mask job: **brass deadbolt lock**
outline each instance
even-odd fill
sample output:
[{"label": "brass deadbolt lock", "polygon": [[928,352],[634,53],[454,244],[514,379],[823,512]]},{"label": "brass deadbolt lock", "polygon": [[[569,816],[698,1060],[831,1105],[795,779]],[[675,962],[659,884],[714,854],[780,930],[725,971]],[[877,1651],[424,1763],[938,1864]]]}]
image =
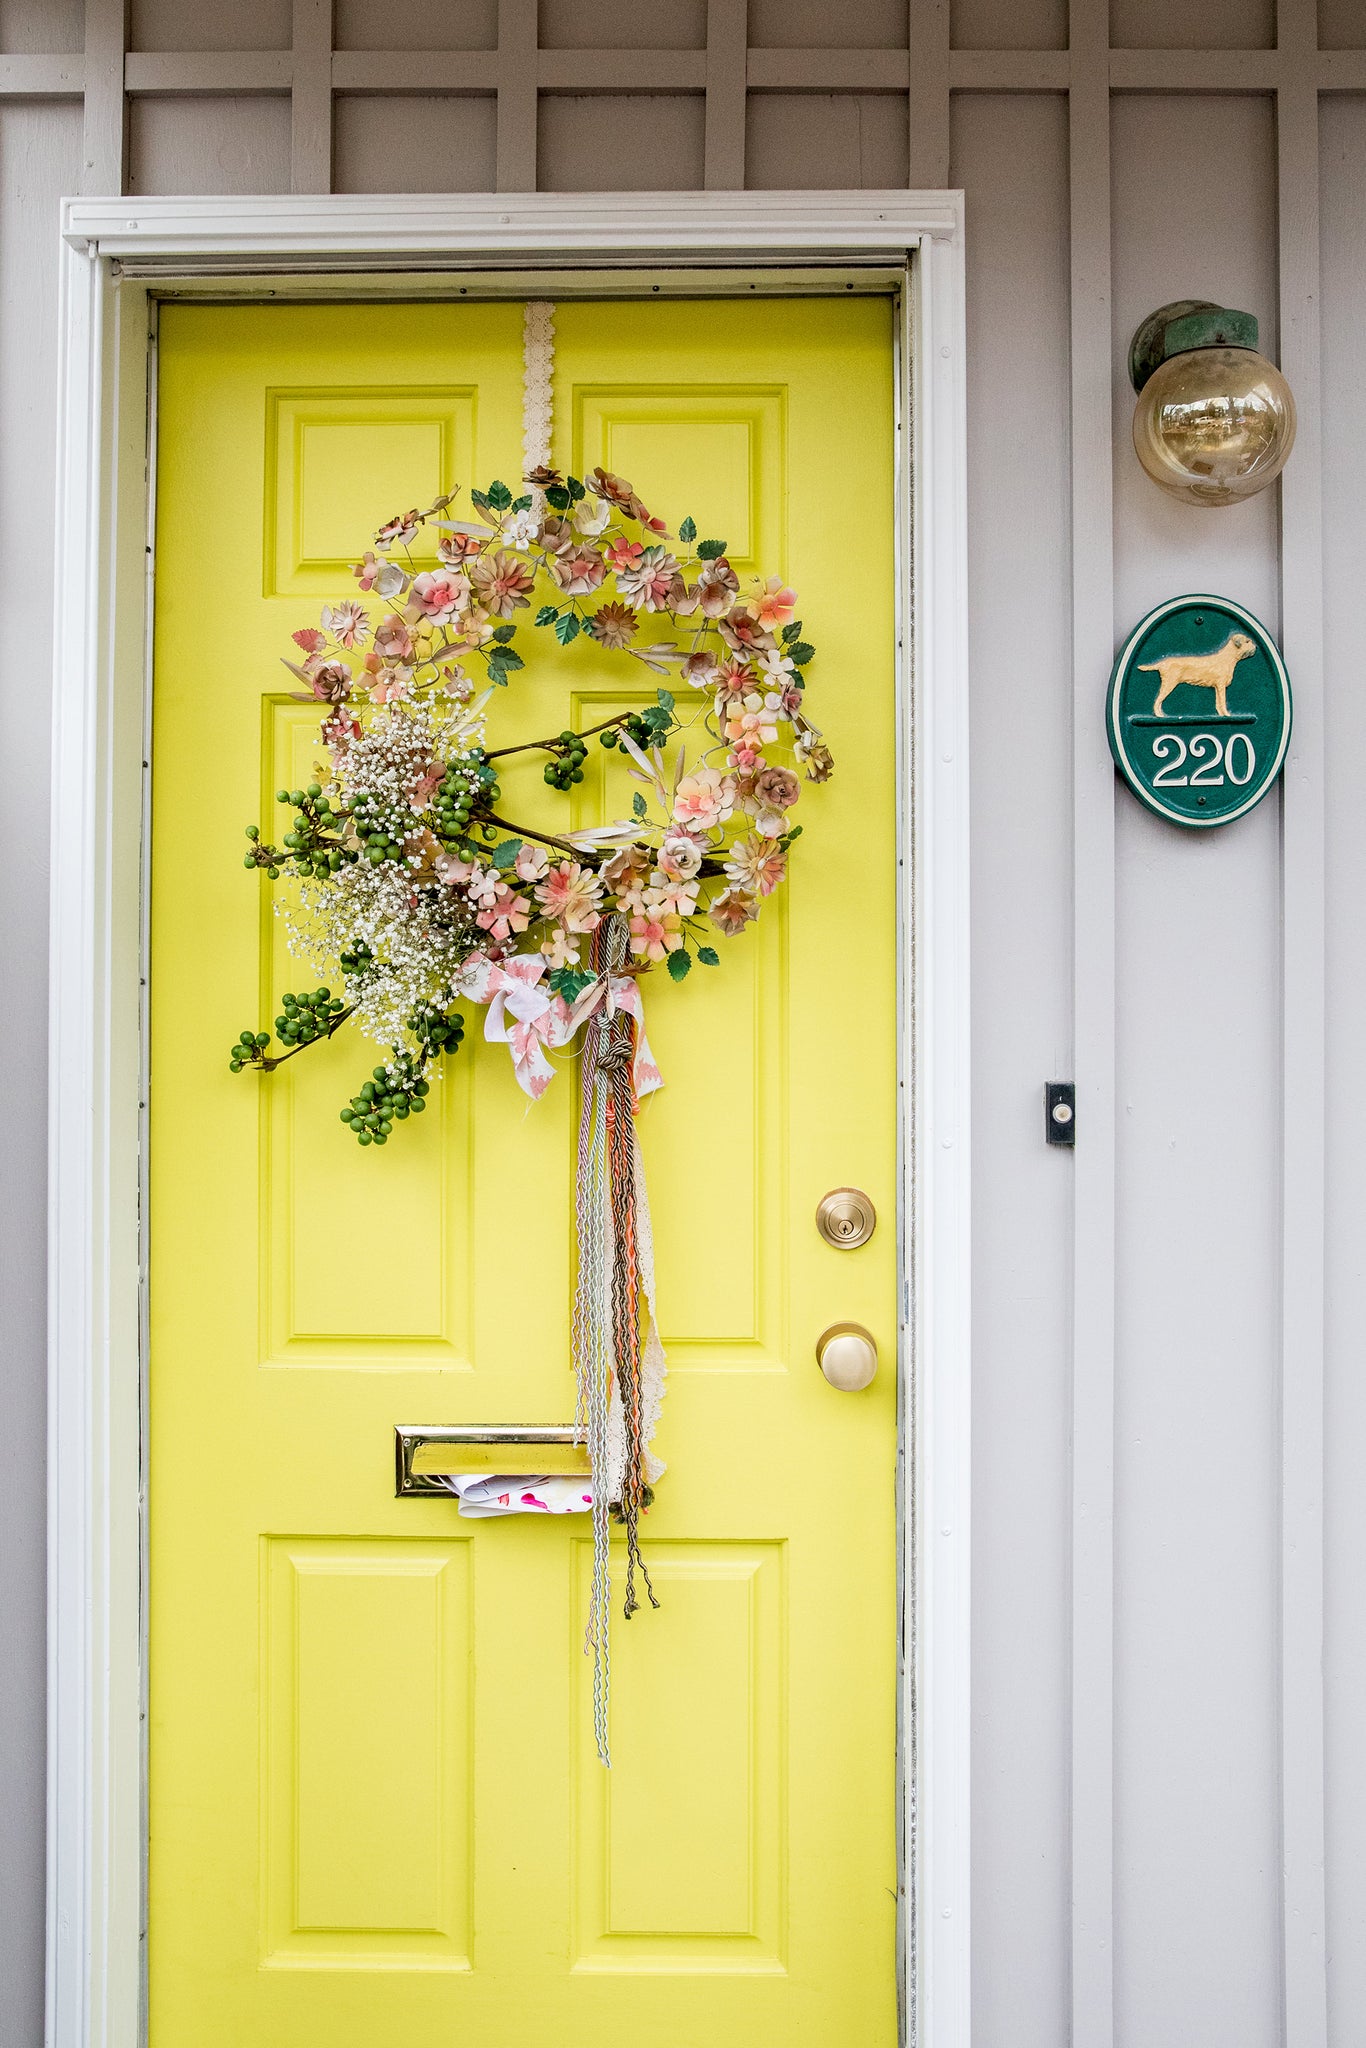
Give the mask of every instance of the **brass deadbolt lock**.
[{"label": "brass deadbolt lock", "polygon": [[834,1248],[853,1249],[863,1245],[871,1238],[876,1226],[876,1212],[870,1197],[858,1188],[845,1187],[832,1190],[821,1199],[816,1212],[817,1227],[822,1238]]}]

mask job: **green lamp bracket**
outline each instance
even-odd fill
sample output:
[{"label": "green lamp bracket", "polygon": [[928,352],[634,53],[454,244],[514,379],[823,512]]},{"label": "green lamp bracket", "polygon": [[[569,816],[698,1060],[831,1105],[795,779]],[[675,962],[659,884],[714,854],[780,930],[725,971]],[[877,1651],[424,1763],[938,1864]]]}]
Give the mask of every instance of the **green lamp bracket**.
[{"label": "green lamp bracket", "polygon": [[1171,302],[1148,316],[1137,329],[1130,346],[1129,373],[1135,390],[1139,392],[1160,365],[1170,357],[1193,350],[1221,346],[1257,350],[1259,334],[1257,317],[1207,301],[1186,300]]}]

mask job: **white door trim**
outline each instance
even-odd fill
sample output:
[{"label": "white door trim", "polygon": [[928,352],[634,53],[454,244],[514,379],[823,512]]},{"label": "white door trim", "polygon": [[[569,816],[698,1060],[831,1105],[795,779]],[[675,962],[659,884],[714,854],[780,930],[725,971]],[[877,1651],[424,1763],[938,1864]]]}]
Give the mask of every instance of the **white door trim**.
[{"label": "white door trim", "polygon": [[47,2048],[138,2048],[141,2033],[140,1298],[148,280],[176,289],[250,289],[268,272],[347,274],[349,291],[379,289],[385,275],[588,266],[692,276],[712,265],[788,280],[827,265],[879,263],[911,272],[904,319],[910,370],[902,424],[903,634],[911,716],[902,721],[906,1354],[913,1467],[906,1477],[906,1578],[914,1626],[907,1642],[905,1755],[915,1762],[905,1812],[912,1910],[905,1921],[911,2036],[919,2048],[970,2048],[969,1649],[970,1292],[965,348],[963,196],[952,192],[77,199],[63,203],[55,626],[54,628],[49,1257],[50,1304]]}]

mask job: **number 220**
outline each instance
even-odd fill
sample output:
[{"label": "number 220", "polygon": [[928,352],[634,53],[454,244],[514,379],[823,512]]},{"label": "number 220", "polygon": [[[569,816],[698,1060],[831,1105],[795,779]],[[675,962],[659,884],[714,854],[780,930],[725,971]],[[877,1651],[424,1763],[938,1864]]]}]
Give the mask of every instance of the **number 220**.
[{"label": "number 220", "polygon": [[[1246,733],[1238,731],[1230,735],[1226,744],[1214,733],[1197,733],[1189,743],[1189,764],[1194,772],[1188,775],[1176,772],[1188,764],[1187,743],[1175,732],[1158,734],[1153,741],[1154,758],[1167,764],[1153,777],[1153,787],[1215,787],[1224,785],[1225,773],[1215,772],[1226,768],[1228,781],[1239,787],[1249,782],[1255,770],[1256,758],[1252,741]],[[1235,749],[1240,747],[1242,751],[1235,767]]]}]

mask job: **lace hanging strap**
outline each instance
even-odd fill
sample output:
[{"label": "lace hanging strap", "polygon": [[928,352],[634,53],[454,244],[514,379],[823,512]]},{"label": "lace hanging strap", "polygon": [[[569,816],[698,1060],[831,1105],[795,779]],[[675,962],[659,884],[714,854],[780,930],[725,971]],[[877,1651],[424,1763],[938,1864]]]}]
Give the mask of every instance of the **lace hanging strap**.
[{"label": "lace hanging strap", "polygon": [[524,311],[523,440],[524,475],[550,466],[553,428],[554,324],[555,305],[551,302],[532,301],[526,303]]}]

